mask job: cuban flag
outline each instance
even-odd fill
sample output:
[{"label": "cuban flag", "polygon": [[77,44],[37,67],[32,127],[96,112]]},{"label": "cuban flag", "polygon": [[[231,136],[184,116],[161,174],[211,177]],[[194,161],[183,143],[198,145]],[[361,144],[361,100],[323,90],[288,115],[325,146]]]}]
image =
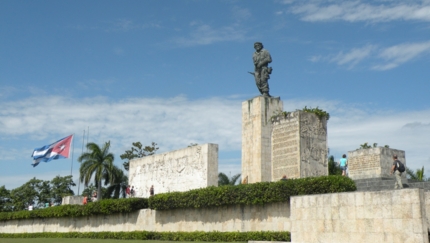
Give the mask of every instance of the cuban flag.
[{"label": "cuban flag", "polygon": [[70,136],[63,138],[52,144],[44,146],[40,148],[36,148],[31,156],[32,158],[33,156],[33,162],[32,166],[34,167],[38,165],[41,161],[46,162],[56,159],[64,158],[68,158],[70,153],[70,149],[73,137],[73,135],[70,135]]}]

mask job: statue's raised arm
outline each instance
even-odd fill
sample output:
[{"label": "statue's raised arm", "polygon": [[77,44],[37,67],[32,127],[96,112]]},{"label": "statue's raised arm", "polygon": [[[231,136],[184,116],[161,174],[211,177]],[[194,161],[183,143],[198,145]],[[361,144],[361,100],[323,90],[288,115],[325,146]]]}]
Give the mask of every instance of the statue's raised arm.
[{"label": "statue's raised arm", "polygon": [[253,73],[249,73],[253,74],[256,82],[256,85],[262,95],[266,97],[270,97],[268,80],[272,71],[272,68],[267,65],[272,62],[272,59],[269,52],[265,49],[263,49],[263,45],[261,42],[257,42],[255,43],[254,44],[254,49],[256,50],[253,55],[254,68],[255,72]]}]

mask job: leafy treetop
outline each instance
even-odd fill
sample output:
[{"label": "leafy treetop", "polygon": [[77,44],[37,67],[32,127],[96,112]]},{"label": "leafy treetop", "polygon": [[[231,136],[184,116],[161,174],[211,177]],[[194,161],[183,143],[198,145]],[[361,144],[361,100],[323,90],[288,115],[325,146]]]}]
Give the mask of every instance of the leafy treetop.
[{"label": "leafy treetop", "polygon": [[330,117],[329,113],[323,110],[318,108],[318,106],[315,108],[314,108],[309,107],[308,109],[306,105],[302,110],[302,111],[310,113],[312,113],[316,114],[319,118],[319,119],[326,118],[327,122],[328,121]]},{"label": "leafy treetop", "polygon": [[[314,113],[320,119],[324,118],[328,121],[330,117],[329,113],[323,110],[318,108],[319,107],[313,108],[308,108],[306,105],[302,110],[303,112]],[[292,113],[280,110],[276,110],[271,118],[272,122],[274,121],[276,117],[281,117],[285,118],[289,116]]]},{"label": "leafy treetop", "polygon": [[153,155],[159,148],[157,147],[157,143],[153,142],[152,142],[150,146],[147,146],[143,147],[143,145],[139,142],[133,142],[132,145],[133,145],[130,150],[126,150],[125,153],[120,155],[120,159],[126,160],[123,164],[125,170],[129,171],[129,161],[135,158],[141,158],[147,156]]},{"label": "leafy treetop", "polygon": [[[365,149],[374,148],[376,148],[378,144],[379,143],[373,143],[372,147],[371,145],[370,145],[366,142],[362,144],[361,144],[359,148],[355,150]],[[389,148],[389,145],[386,145],[383,147],[388,148]]]}]

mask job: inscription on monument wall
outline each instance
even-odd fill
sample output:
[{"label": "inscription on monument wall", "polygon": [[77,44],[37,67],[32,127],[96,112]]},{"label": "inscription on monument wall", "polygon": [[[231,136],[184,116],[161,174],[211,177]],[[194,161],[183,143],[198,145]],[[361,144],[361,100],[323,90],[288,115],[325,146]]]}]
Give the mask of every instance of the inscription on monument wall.
[{"label": "inscription on monument wall", "polygon": [[[382,147],[374,147],[376,148],[362,149],[348,152],[348,166],[349,176],[353,179],[377,178],[386,177],[391,177],[390,172],[393,161],[392,158],[393,155],[397,155],[399,160],[406,164],[405,157],[405,152],[401,150],[394,149]],[[405,178],[405,173],[403,173],[402,177]]]},{"label": "inscription on monument wall", "polygon": [[300,169],[301,173],[301,177],[308,177],[328,175],[327,143],[327,122],[324,118],[320,119],[315,114],[306,112],[298,111],[300,118],[300,145],[302,151]]},{"label": "inscription on monument wall", "polygon": [[272,135],[272,180],[277,180],[281,179],[284,174],[289,178],[299,178],[300,174],[299,171],[299,140],[298,133],[299,127],[298,118],[294,116],[290,116],[284,119],[283,118],[276,122],[274,124]]},{"label": "inscription on monument wall", "polygon": [[130,162],[130,175],[129,184],[135,187],[136,197],[149,197],[149,188],[154,184],[155,194],[176,191],[187,191],[192,189],[203,188],[209,186],[217,185],[218,177],[218,145],[214,144],[207,144],[190,147],[166,153],[135,159]]},{"label": "inscription on monument wall", "polygon": [[315,176],[328,175],[327,146],[327,129],[325,119],[321,120],[314,114],[300,111],[290,112],[287,117],[279,117],[274,120],[274,125],[272,133],[272,181],[279,180],[284,174],[289,178],[299,178]]},{"label": "inscription on monument wall", "polygon": [[366,171],[366,170],[378,168],[380,166],[379,159],[380,155],[379,154],[375,154],[373,155],[365,155],[358,157],[352,157],[348,159],[348,166],[350,170],[359,171]]}]

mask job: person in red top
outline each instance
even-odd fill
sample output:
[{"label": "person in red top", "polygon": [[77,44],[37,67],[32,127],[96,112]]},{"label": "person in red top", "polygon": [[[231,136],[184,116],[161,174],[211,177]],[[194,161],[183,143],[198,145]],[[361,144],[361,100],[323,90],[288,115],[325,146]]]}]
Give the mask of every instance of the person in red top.
[{"label": "person in red top", "polygon": [[128,185],[126,189],[126,198],[130,198],[130,193],[131,193],[130,189],[130,185]]}]

